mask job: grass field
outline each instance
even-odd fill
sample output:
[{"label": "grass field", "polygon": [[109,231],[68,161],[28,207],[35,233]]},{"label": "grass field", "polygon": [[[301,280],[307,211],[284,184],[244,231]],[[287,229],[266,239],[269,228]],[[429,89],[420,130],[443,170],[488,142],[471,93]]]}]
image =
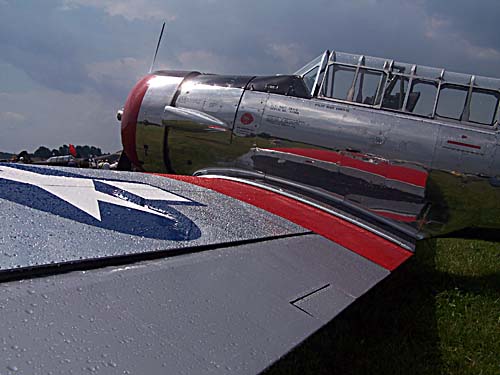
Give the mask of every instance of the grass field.
[{"label": "grass field", "polygon": [[477,240],[450,238],[438,238],[420,242],[414,257],[330,323],[268,370],[267,374],[485,374],[500,375],[500,243]]}]

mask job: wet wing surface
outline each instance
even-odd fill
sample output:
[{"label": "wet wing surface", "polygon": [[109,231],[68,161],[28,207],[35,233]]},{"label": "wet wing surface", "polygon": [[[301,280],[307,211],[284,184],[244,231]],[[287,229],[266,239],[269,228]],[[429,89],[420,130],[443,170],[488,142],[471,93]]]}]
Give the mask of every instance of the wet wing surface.
[{"label": "wet wing surface", "polygon": [[330,320],[388,274],[387,270],[317,235],[307,234],[297,237],[256,243],[140,263],[126,267],[112,267],[84,272],[76,272],[35,279],[4,283],[0,291],[1,320],[0,328],[5,334],[3,338],[3,368],[15,368],[21,373],[40,373],[48,371],[55,374],[98,372],[109,374],[149,374],[180,373],[193,374],[256,373],[262,371]]},{"label": "wet wing surface", "polygon": [[0,167],[0,198],[61,217],[82,223],[133,235],[166,240],[180,241],[185,240],[189,241],[200,237],[200,232],[198,227],[184,215],[174,209],[171,205],[187,204],[202,205],[196,202],[173,194],[146,184],[103,180],[78,177],[71,174],[48,175],[39,171],[34,172],[10,167]]},{"label": "wet wing surface", "polygon": [[118,172],[35,167],[0,163],[0,203],[2,222],[0,229],[0,268],[4,270],[137,254],[149,252],[174,250],[299,233],[305,230],[281,218],[249,205],[214,192],[159,176]]}]

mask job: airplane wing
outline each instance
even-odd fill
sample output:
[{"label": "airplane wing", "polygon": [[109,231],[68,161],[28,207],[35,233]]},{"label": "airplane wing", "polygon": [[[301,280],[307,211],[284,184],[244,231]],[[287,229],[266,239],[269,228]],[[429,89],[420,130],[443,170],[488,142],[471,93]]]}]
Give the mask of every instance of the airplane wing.
[{"label": "airplane wing", "polygon": [[150,174],[5,164],[0,164],[0,276],[1,280],[0,297],[3,372],[68,374],[73,373],[138,374],[184,373],[188,374],[229,373],[248,374],[262,371],[332,319],[412,255],[403,245],[349,218],[292,196],[236,179],[154,175]]}]

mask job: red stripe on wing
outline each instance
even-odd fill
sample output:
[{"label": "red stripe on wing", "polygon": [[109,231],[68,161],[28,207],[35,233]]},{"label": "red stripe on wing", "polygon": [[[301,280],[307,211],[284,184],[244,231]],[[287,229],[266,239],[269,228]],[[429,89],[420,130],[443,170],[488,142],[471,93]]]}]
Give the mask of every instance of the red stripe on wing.
[{"label": "red stripe on wing", "polygon": [[238,182],[214,178],[203,178],[191,176],[161,175],[167,177],[210,189],[253,205],[284,218],[331,240],[389,270],[393,270],[410,257],[412,253],[403,249],[395,244],[357,226],[339,218],[331,215],[324,211],[276,193]]}]

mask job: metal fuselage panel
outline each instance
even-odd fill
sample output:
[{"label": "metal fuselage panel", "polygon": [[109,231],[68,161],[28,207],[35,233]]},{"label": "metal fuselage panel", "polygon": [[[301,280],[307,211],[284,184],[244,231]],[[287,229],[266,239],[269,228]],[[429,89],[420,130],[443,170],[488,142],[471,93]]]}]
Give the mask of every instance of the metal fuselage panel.
[{"label": "metal fuselage panel", "polygon": [[[441,123],[437,121],[411,117],[373,109],[315,99],[305,99],[269,94],[263,117],[256,133],[270,135],[279,139],[308,144],[334,150],[353,150],[382,157],[389,160],[402,160],[414,163],[426,168],[477,174],[492,175],[500,175],[500,162],[494,160],[495,150],[497,146],[497,132],[493,130],[472,129],[468,127]],[[254,93],[246,91],[245,98]]]},{"label": "metal fuselage panel", "polygon": [[244,90],[239,88],[221,87],[204,84],[194,84],[188,82],[181,86],[179,95],[175,103],[177,107],[198,110],[213,116],[222,121],[227,129],[233,129],[234,121],[240,100]]}]

